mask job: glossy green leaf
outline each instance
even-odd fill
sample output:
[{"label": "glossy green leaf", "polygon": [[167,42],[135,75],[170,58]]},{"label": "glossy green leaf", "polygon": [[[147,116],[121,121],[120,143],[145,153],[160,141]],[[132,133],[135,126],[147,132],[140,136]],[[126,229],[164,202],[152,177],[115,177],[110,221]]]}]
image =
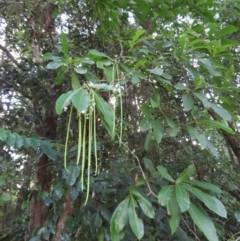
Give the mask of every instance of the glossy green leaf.
[{"label": "glossy green leaf", "polygon": [[171,121],[171,119],[167,117],[166,120],[168,125],[170,126],[171,130],[169,134],[171,137],[176,137],[178,133],[178,127],[173,121],[172,119]]},{"label": "glossy green leaf", "polygon": [[204,192],[197,188],[195,188],[189,185],[187,185],[186,188],[206,205],[210,210],[214,212],[220,216],[225,218],[227,217],[227,213],[225,208],[221,202],[216,198],[213,196],[209,194]]},{"label": "glossy green leaf", "polygon": [[147,151],[149,150],[150,143],[151,141],[152,135],[151,131],[150,133],[149,131],[145,139],[144,145],[144,149]]},{"label": "glossy green leaf", "polygon": [[143,118],[140,122],[140,127],[141,131],[146,131],[152,128],[151,123],[150,125],[149,119],[145,117],[146,118]]},{"label": "glossy green leaf", "polygon": [[154,209],[152,205],[146,198],[141,195],[140,194],[137,198],[138,203],[142,210],[144,214],[150,218],[154,218],[155,217],[155,213]]},{"label": "glossy green leaf", "polygon": [[76,166],[70,165],[66,168],[64,175],[64,176],[66,180],[67,185],[71,186],[75,184],[76,181],[79,176],[81,167],[80,166]]},{"label": "glossy green leaf", "polygon": [[215,156],[216,157],[220,156],[219,155],[219,154],[214,146],[213,146],[211,142],[207,140],[207,148],[211,154]]},{"label": "glossy green leaf", "polygon": [[153,69],[148,69],[149,72],[153,74],[161,76],[163,73],[163,69],[161,68],[157,68]]},{"label": "glossy green leaf", "polygon": [[195,173],[196,169],[194,165],[190,165],[180,173],[176,181],[177,184],[178,182],[178,184],[186,180]]},{"label": "glossy green leaf", "polygon": [[217,234],[216,229],[212,221],[205,211],[199,206],[200,205],[195,204],[191,201],[190,207],[188,211],[195,224],[196,224],[198,228],[202,231],[206,238],[210,241],[217,241],[219,240]]},{"label": "glossy green leaf", "polygon": [[61,84],[63,81],[65,77],[68,70],[68,67],[67,66],[63,66],[58,70],[57,75],[54,81],[54,84],[57,85]]},{"label": "glossy green leaf", "polygon": [[193,94],[202,102],[205,108],[209,108],[209,105],[210,103],[205,95],[201,93],[194,92]]},{"label": "glossy green leaf", "polygon": [[182,83],[179,83],[174,86],[176,88],[174,89],[181,90],[189,90],[189,88]]},{"label": "glossy green leaf", "polygon": [[218,38],[225,35],[230,34],[237,31],[239,29],[235,26],[233,25],[229,25],[220,30],[216,32],[216,37]]},{"label": "glossy green leaf", "polygon": [[112,67],[104,67],[104,73],[106,77],[108,82],[111,82],[115,80],[116,76],[116,70],[114,66],[110,66]]},{"label": "glossy green leaf", "polygon": [[56,112],[57,114],[61,114],[61,113],[63,109],[64,108],[70,104],[71,102],[72,97],[79,91],[77,90],[74,90],[67,92],[61,95],[57,100],[55,106]]},{"label": "glossy green leaf", "polygon": [[169,220],[170,224],[171,232],[172,234],[175,233],[179,225],[180,219],[180,209],[177,202],[175,194],[173,193],[171,197],[169,203],[168,201],[167,207],[169,215],[171,215],[170,222]]},{"label": "glossy green leaf", "polygon": [[118,232],[116,231],[115,226],[115,221],[119,212],[119,210],[123,208],[125,204],[124,199],[117,207],[114,212],[111,218],[110,223],[110,229],[112,241],[120,241],[123,237],[125,233],[124,231]]},{"label": "glossy green leaf", "polygon": [[190,201],[189,196],[187,192],[184,187],[180,184],[176,184],[175,187],[176,200],[180,208],[181,212],[184,212],[188,210],[190,206]]},{"label": "glossy green leaf", "polygon": [[156,140],[158,144],[160,143],[164,135],[164,128],[163,124],[161,120],[155,120],[153,123],[153,130]]},{"label": "glossy green leaf", "polygon": [[216,193],[221,194],[222,192],[222,190],[217,186],[213,184],[209,183],[196,180],[190,180],[187,182],[191,185],[195,186],[208,190],[212,191]]},{"label": "glossy green leaf", "polygon": [[188,111],[192,109],[194,105],[194,102],[191,94],[184,94],[186,93],[182,94],[182,98],[183,104],[185,110]]},{"label": "glossy green leaf", "polygon": [[75,67],[74,70],[76,73],[81,74],[86,74],[87,72],[87,68],[83,67]]},{"label": "glossy green leaf", "polygon": [[158,195],[158,201],[162,206],[166,206],[168,203],[172,195],[172,193],[174,188],[175,187],[171,185],[171,186],[169,185],[164,187],[160,190],[160,191]]},{"label": "glossy green leaf", "polygon": [[235,213],[234,211],[234,216],[238,223],[239,221],[240,223],[240,211],[236,211]]},{"label": "glossy green leaf", "polygon": [[47,69],[51,69],[54,70],[64,65],[65,64],[61,61],[53,61],[49,63],[48,63],[46,67]]},{"label": "glossy green leaf", "polygon": [[98,50],[93,49],[89,51],[90,54],[94,56],[101,57],[105,57],[111,59],[110,57],[103,53],[98,51]]},{"label": "glossy green leaf", "polygon": [[235,132],[229,127],[225,124],[221,122],[208,119],[209,120],[199,120],[199,123],[202,124],[209,126],[215,127],[215,128],[223,130],[231,134],[235,134]]},{"label": "glossy green leaf", "polygon": [[88,91],[84,89],[79,89],[76,94],[72,96],[71,100],[74,106],[78,111],[79,113],[84,112],[86,111],[90,104],[90,97]]},{"label": "glossy green leaf", "polygon": [[94,96],[96,103],[96,105],[104,125],[110,136],[111,135],[113,138],[115,131],[115,126],[114,111],[112,107],[100,96],[95,92],[94,91]]},{"label": "glossy green leaf", "polygon": [[68,44],[67,35],[65,33],[61,33],[60,35],[60,39],[63,53],[65,54],[63,55],[68,55]]},{"label": "glossy green leaf", "polygon": [[175,182],[168,172],[166,168],[161,165],[160,164],[157,168],[158,172],[160,173],[162,177],[171,182]]},{"label": "glossy green leaf", "polygon": [[81,86],[80,85],[79,80],[75,73],[72,71],[71,74],[71,80],[72,88],[75,89],[80,89]]},{"label": "glossy green leaf", "polygon": [[127,225],[128,221],[128,214],[129,204],[129,200],[128,198],[122,201],[122,205],[119,207],[117,217],[116,215],[115,224],[115,229],[117,233],[118,233],[123,230],[123,228]]},{"label": "glossy green leaf", "polygon": [[228,111],[222,107],[213,103],[209,103],[209,107],[213,109],[215,113],[216,113],[224,119],[224,120],[231,121],[232,118]]},{"label": "glossy green leaf", "polygon": [[142,220],[138,218],[135,208],[136,206],[137,208],[137,204],[135,200],[136,199],[131,198],[129,208],[129,214],[128,212],[129,218],[129,223],[131,228],[133,232],[139,240],[143,237],[144,233],[144,227],[143,222]]}]

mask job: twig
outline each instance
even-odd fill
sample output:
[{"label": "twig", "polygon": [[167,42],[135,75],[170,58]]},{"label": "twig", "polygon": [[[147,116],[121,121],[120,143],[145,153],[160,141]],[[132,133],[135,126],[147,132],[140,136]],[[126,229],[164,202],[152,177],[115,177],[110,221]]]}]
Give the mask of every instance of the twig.
[{"label": "twig", "polygon": [[152,190],[148,181],[147,180],[146,176],[141,165],[139,158],[135,155],[133,151],[131,151],[127,145],[125,143],[121,142],[121,144],[125,146],[131,154],[131,155],[135,157],[138,163],[138,165],[141,171],[143,177],[146,183],[149,190],[149,194],[151,194],[155,197],[157,198],[158,197]]},{"label": "twig", "polygon": [[192,230],[183,217],[181,217],[182,220],[185,224],[191,233],[195,236],[195,240],[201,241],[195,232]]},{"label": "twig", "polygon": [[19,69],[24,70],[24,69],[17,61],[13,56],[5,47],[0,44],[0,48],[4,53],[5,51],[6,56],[16,65]]}]

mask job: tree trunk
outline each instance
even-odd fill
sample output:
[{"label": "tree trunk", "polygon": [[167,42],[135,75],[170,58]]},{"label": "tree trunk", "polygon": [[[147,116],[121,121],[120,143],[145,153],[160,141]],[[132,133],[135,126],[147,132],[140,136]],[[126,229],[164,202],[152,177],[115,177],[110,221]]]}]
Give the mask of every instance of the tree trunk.
[{"label": "tree trunk", "polygon": [[[47,213],[48,208],[43,201],[39,201],[37,197],[39,193],[44,191],[49,192],[51,186],[52,176],[50,166],[51,168],[51,161],[45,153],[39,159],[38,163],[37,176],[37,185],[41,187],[41,191],[37,191],[32,195],[32,199],[30,205],[30,215],[29,226],[28,231],[29,229],[29,235],[31,236],[34,230],[41,227],[43,223],[45,214]],[[41,126],[39,122],[40,121],[36,121],[36,132],[38,136],[45,137],[49,139],[56,139],[56,134],[57,124],[56,119],[52,110],[46,110],[44,124],[43,122]],[[46,239],[41,238],[42,241]]]}]

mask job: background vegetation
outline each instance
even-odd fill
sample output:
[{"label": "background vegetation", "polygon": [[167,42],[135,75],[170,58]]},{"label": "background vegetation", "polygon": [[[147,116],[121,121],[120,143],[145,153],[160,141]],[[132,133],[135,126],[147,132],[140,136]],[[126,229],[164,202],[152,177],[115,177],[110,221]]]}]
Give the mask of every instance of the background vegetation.
[{"label": "background vegetation", "polygon": [[57,241],[62,240],[114,240],[164,240],[191,241],[240,240],[240,152],[239,123],[240,79],[239,72],[240,0],[148,0],[122,1],[106,0],[77,1],[73,0],[29,1],[0,1],[1,60],[0,65],[0,153],[0,240],[28,240],[32,241],[47,240]]}]

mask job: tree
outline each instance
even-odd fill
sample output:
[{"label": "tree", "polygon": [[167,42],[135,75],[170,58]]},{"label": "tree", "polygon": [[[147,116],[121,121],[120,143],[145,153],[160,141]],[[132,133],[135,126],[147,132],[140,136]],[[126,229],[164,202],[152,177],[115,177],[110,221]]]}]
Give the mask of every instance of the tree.
[{"label": "tree", "polygon": [[62,1],[34,2],[26,0],[22,2],[9,2],[0,3],[1,32],[4,37],[0,45],[1,55],[0,79],[1,95],[1,118],[0,141],[1,146],[0,175],[0,216],[1,240],[119,240],[238,240],[240,227],[239,170],[240,158],[238,121],[239,91],[239,1],[203,1],[141,1]]}]

